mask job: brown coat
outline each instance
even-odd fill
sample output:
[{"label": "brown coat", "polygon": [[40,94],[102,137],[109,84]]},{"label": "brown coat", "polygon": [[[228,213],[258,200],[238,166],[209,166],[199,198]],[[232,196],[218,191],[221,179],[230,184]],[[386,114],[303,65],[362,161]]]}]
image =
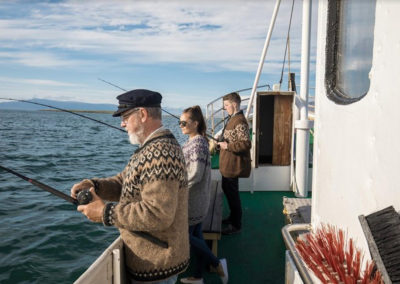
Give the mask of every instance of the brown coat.
[{"label": "brown coat", "polygon": [[[105,208],[103,216],[103,224],[118,227],[125,246],[125,259],[128,271],[134,279],[141,281],[152,281],[165,279],[186,270],[189,260],[188,217],[188,192],[184,157],[180,146],[169,130],[162,130],[152,135],[146,143],[133,154],[128,164],[121,173],[113,177],[102,179],[95,179],[99,196],[104,199],[112,201],[118,201],[118,203],[108,203]],[[130,231],[142,231],[168,243],[168,248],[164,248],[153,243],[144,238],[133,233]]]},{"label": "brown coat", "polygon": [[251,163],[250,152],[251,144],[248,124],[241,110],[240,112],[232,116],[227,123],[227,124],[223,133],[223,140],[228,143],[228,148],[225,150],[221,149],[219,164],[219,168],[222,176],[229,178],[242,177],[249,177],[251,170]]}]

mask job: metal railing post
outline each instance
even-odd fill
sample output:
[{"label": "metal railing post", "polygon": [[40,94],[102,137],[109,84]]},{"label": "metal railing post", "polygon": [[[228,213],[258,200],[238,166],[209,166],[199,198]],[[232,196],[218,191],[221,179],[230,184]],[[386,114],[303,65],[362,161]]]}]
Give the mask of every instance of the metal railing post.
[{"label": "metal railing post", "polygon": [[305,284],[312,284],[313,282],[301,258],[301,257],[297,251],[294,240],[293,239],[290,234],[290,232],[297,231],[310,231],[311,229],[311,224],[290,224],[285,226],[281,229],[283,237],[286,246],[290,252],[297,269],[298,270],[301,277]]}]

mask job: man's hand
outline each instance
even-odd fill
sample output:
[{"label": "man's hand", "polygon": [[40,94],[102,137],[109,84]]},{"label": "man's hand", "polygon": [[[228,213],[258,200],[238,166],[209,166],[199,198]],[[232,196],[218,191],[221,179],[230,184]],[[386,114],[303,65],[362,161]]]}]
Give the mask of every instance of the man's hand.
[{"label": "man's hand", "polygon": [[218,142],[218,146],[219,145],[221,149],[226,150],[228,147],[228,143],[226,142]]},{"label": "man's hand", "polygon": [[71,197],[76,198],[78,193],[82,190],[87,189],[88,189],[94,186],[92,182],[88,179],[85,179],[80,182],[74,185],[73,186],[71,189]]},{"label": "man's hand", "polygon": [[102,222],[103,212],[104,207],[105,205],[102,199],[97,195],[96,195],[95,191],[93,187],[90,188],[90,194],[91,192],[93,198],[91,202],[89,204],[85,205],[81,205],[77,207],[78,211],[83,213],[87,218],[93,222]]}]

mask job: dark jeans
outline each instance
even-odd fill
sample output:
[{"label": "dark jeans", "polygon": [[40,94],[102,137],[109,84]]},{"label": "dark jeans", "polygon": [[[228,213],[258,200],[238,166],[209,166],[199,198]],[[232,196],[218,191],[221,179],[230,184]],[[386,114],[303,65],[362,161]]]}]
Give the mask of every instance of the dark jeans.
[{"label": "dark jeans", "polygon": [[214,256],[210,249],[207,245],[203,237],[202,230],[202,223],[197,224],[189,226],[189,236],[190,244],[196,257],[197,261],[197,266],[194,273],[193,277],[198,278],[203,278],[203,273],[206,265],[211,265],[216,268],[219,264],[218,257]]},{"label": "dark jeans", "polygon": [[239,194],[239,182],[238,178],[227,178],[222,176],[222,188],[225,195],[227,199],[230,211],[230,215],[229,218],[233,226],[238,229],[241,229],[241,225],[242,211],[241,202]]}]

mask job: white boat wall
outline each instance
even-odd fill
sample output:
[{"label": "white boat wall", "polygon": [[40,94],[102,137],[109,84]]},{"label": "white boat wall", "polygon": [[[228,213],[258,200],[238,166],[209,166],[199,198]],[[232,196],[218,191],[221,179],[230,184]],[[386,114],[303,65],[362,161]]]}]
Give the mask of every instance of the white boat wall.
[{"label": "white boat wall", "polygon": [[[339,38],[333,39],[332,31],[334,6],[342,1],[319,0],[315,111],[313,171],[312,188],[312,223],[313,227],[321,223],[331,224],[347,231],[364,253],[365,257],[369,257],[368,245],[358,218],[360,214],[367,215],[392,205],[396,211],[400,210],[399,166],[400,156],[400,98],[398,88],[395,84],[400,74],[400,34],[397,29],[400,25],[400,1],[382,0],[372,1],[352,1],[343,7],[340,23],[343,32],[342,43]],[[342,66],[336,67],[344,78],[337,78],[336,86],[351,95],[361,95],[352,102],[341,97],[343,102],[333,98],[329,78],[338,74],[331,74],[325,70],[332,70],[331,56],[340,56],[327,47],[332,44],[343,45],[341,52]]]},{"label": "white boat wall", "polygon": [[122,284],[126,283],[125,274],[125,269],[123,247],[123,242],[119,236],[96,260],[73,284]]}]

